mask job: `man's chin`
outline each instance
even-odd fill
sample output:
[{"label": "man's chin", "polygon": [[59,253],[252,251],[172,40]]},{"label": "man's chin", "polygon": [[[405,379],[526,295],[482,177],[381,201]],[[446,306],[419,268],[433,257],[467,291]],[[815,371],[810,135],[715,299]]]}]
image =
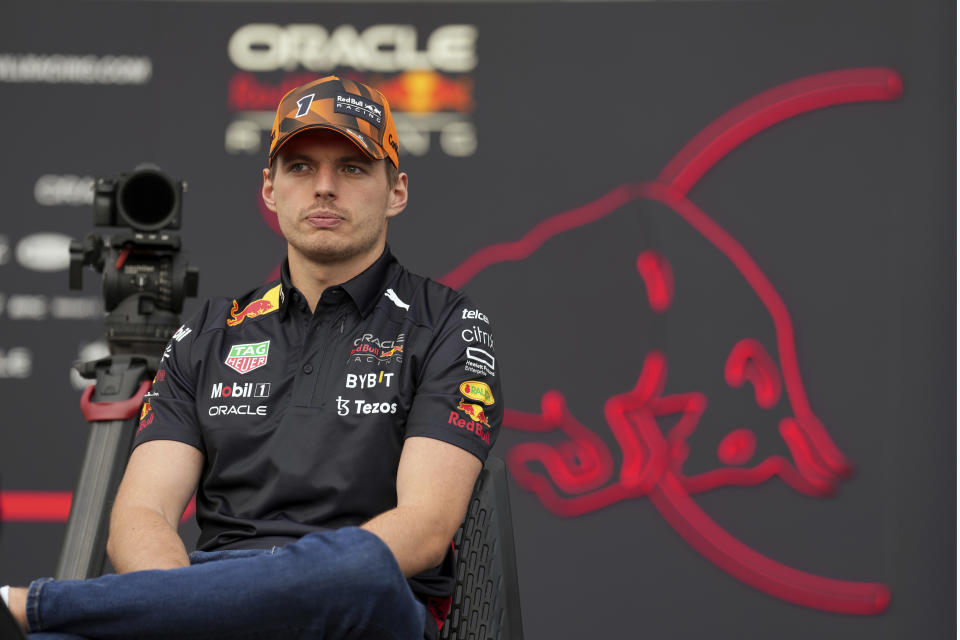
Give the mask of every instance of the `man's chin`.
[{"label": "man's chin", "polygon": [[367,255],[376,250],[377,243],[356,245],[334,242],[327,242],[316,244],[308,244],[304,246],[296,246],[291,243],[289,247],[289,252],[295,252],[301,256],[303,260],[318,264],[340,264],[350,262]]}]

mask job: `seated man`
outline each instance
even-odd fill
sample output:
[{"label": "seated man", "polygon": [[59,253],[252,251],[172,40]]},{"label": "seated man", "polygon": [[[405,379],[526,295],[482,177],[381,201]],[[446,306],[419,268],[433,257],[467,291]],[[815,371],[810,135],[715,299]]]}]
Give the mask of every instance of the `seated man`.
[{"label": "seated man", "polygon": [[[385,96],[362,84],[330,76],[290,91],[278,106],[262,188],[264,203],[277,214],[288,248],[280,279],[233,300],[211,299],[172,337],[145,401],[132,453],[113,508],[108,553],[118,573],[86,581],[41,580],[4,592],[14,616],[35,638],[435,638],[448,609],[454,581],[451,541],[465,513],[477,477],[503,415],[488,318],[462,294],[406,271],[385,246],[388,222],[406,207],[408,176],[398,172],[397,134]],[[197,552],[188,556],[177,532],[178,522],[194,490],[201,533]]]}]

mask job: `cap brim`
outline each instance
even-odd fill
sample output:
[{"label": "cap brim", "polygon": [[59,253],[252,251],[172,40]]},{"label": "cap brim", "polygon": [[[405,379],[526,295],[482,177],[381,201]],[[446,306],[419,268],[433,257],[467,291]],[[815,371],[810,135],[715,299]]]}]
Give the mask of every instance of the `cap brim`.
[{"label": "cap brim", "polygon": [[337,132],[350,141],[365,155],[374,160],[381,160],[389,158],[385,150],[374,142],[370,138],[345,127],[341,127],[331,124],[310,124],[302,127],[288,134],[279,142],[269,158],[269,167],[285,144],[298,135],[306,131],[326,129]]}]

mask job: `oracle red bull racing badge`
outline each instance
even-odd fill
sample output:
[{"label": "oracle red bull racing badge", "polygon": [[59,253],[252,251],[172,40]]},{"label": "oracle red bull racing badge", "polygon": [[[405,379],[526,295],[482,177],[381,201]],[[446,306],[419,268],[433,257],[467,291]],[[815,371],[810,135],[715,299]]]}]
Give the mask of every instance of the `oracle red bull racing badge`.
[{"label": "oracle red bull racing badge", "polygon": [[239,310],[239,306],[236,300],[234,300],[230,314],[226,321],[227,326],[237,326],[247,319],[261,316],[280,309],[281,286],[279,284],[267,291],[263,297],[253,301],[246,305],[243,310]]},{"label": "oracle red bull racing badge", "polygon": [[253,370],[261,367],[267,364],[270,341],[268,340],[263,342],[246,344],[232,345],[228,355],[224,362],[227,366],[241,374],[245,374]]}]

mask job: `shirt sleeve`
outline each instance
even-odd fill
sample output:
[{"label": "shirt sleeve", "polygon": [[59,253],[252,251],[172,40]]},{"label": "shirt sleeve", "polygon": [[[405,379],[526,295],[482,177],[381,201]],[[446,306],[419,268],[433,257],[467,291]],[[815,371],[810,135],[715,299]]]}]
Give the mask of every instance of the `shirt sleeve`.
[{"label": "shirt sleeve", "polygon": [[182,442],[205,452],[195,406],[196,368],[191,360],[192,347],[199,333],[207,307],[203,309],[178,329],[166,346],[150,391],[145,395],[133,447],[153,440],[170,440]]},{"label": "shirt sleeve", "polygon": [[435,338],[426,356],[414,399],[407,420],[405,437],[422,436],[441,440],[467,450],[481,460],[485,460],[500,430],[504,407],[500,384],[500,373],[494,350],[494,338],[491,319],[462,294],[443,323],[437,328]]}]

